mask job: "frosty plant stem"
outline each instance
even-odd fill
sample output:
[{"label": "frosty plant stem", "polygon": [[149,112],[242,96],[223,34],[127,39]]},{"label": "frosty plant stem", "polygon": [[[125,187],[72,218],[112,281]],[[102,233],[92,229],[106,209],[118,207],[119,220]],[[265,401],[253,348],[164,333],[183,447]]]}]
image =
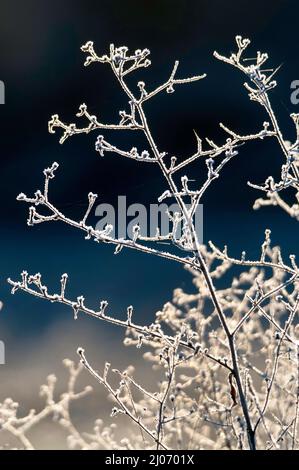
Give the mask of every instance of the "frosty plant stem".
[{"label": "frosty plant stem", "polygon": [[[218,178],[222,169],[230,160],[238,155],[238,147],[248,141],[273,136],[277,138],[288,160],[282,171],[282,182],[277,185],[270,179],[264,189],[274,191],[289,185],[296,186],[299,173],[293,155],[299,144],[298,136],[295,144],[288,146],[280,131],[268,97],[267,91],[275,86],[275,82],[271,81],[273,74],[266,76],[260,68],[266,59],[266,55],[258,53],[255,65],[247,67],[242,63],[242,54],[250,42],[237,36],[238,51],[229,58],[214,53],[217,58],[237,67],[247,74],[255,85],[255,90],[246,85],[251,98],[264,106],[270,118],[272,130],[268,122],[264,122],[261,130],[256,133],[242,136],[221,123],[220,126],[228,136],[224,144],[220,146],[210,139],[206,139],[208,147],[204,149],[202,141],[195,132],[197,148],[194,154],[182,161],[160,150],[152,134],[143,105],[163,91],[171,94],[178,85],[190,83],[203,79],[206,75],[198,75],[182,79],[176,77],[179,64],[177,60],[168,79],[154,90],[148,91],[144,81],[137,82],[138,96],[127,85],[124,77],[137,70],[149,66],[149,49],[137,50],[131,55],[127,48],[110,46],[109,55],[98,56],[91,41],[80,48],[87,54],[85,65],[97,62],[109,64],[122,89],[128,97],[128,111],[121,110],[119,123],[105,124],[89,113],[86,104],[82,104],[77,115],[87,120],[87,125],[83,127],[62,122],[56,113],[49,122],[49,133],[55,133],[57,128],[63,129],[60,144],[75,134],[86,133],[99,129],[108,130],[131,130],[143,132],[149,148],[141,151],[134,147],[128,150],[118,148],[99,135],[96,142],[96,151],[103,157],[106,151],[140,162],[158,164],[167,186],[158,200],[175,199],[180,211],[172,216],[168,214],[173,229],[163,239],[168,245],[169,252],[159,249],[157,245],[162,239],[158,226],[155,237],[141,237],[139,225],[133,226],[133,240],[111,237],[112,226],[108,225],[101,232],[86,224],[98,196],[89,192],[87,209],[80,221],[68,218],[49,201],[49,183],[58,167],[56,162],[44,170],[45,182],[43,191],[37,190],[32,198],[22,193],[17,198],[30,204],[28,226],[51,221],[61,221],[83,231],[88,239],[116,245],[115,254],[119,254],[123,248],[133,249],[181,263],[202,278],[224,336],[221,341],[229,351],[229,360],[218,357],[203,348],[198,339],[199,331],[189,331],[185,324],[175,336],[166,335],[155,324],[145,327],[132,322],[132,307],[128,307],[128,314],[126,322],[109,316],[105,312],[108,303],[102,300],[99,312],[86,307],[82,295],[72,302],[65,295],[67,275],[61,276],[61,294],[49,294],[46,286],[42,284],[40,273],[30,276],[23,271],[21,281],[9,281],[13,287],[13,293],[19,289],[38,297],[68,305],[73,308],[76,317],[81,312],[126,328],[138,335],[138,348],[145,341],[159,342],[163,345],[161,358],[165,363],[165,385],[158,398],[131,380],[134,385],[148,397],[158,403],[155,430],[145,424],[135,406],[130,409],[128,405],[107,381],[107,375],[100,376],[87,361],[83,349],[78,349],[82,364],[113,396],[121,408],[114,413],[124,413],[148,435],[156,444],[157,448],[168,448],[165,442],[165,425],[171,421],[184,418],[190,415],[176,416],[176,409],[173,404],[173,417],[169,418],[165,412],[169,402],[174,403],[175,371],[186,359],[177,359],[176,355],[180,356],[179,347],[190,352],[188,359],[203,356],[225,371],[229,372],[229,382],[233,404],[225,413],[232,414],[232,409],[240,403],[247,436],[247,448],[256,450],[256,433],[261,422],[265,427],[265,416],[272,387],[268,388],[267,397],[260,414],[253,425],[254,413],[250,412],[248,396],[249,391],[255,397],[253,385],[247,386],[247,378],[242,377],[236,337],[256,311],[260,313],[282,333],[281,344],[288,340],[295,346],[297,341],[289,332],[289,326],[282,327],[261,305],[279,293],[286,294],[286,288],[298,281],[298,270],[294,256],[290,256],[290,266],[284,263],[279,249],[271,251],[270,231],[266,229],[260,260],[248,261],[244,251],[240,260],[228,256],[226,247],[222,252],[210,242],[211,254],[199,243],[194,224],[194,215],[202,197],[213,181]],[[232,265],[238,265],[273,270],[275,281],[266,286],[266,293],[258,280],[253,282],[255,291],[246,294],[242,306],[249,304],[248,310],[234,323],[225,314],[226,299],[222,292],[216,290],[213,280],[226,271]],[[186,174],[178,178],[179,171],[198,160],[204,158],[207,170],[206,180],[199,188]],[[238,432],[234,424],[230,424],[233,433],[242,447],[242,431]],[[296,443],[296,426],[299,406],[297,400],[295,421],[293,433],[293,448]],[[182,236],[177,237],[176,230],[178,220],[183,222]],[[217,259],[222,264],[214,271],[211,267],[211,260]],[[49,215],[44,215],[37,210],[38,205],[44,207],[49,211]],[[289,303],[293,313],[290,317],[293,322],[297,306]],[[279,346],[272,383],[276,374],[280,351]],[[299,119],[292,117],[299,133]],[[278,282],[284,275],[289,277]],[[215,158],[220,160],[216,167]],[[270,440],[276,446],[275,439]]]},{"label": "frosty plant stem", "polygon": [[[250,44],[250,40],[237,35],[236,40],[238,48],[238,53],[232,53],[230,57],[224,56],[214,51],[214,56],[218,59],[235,67],[245,74],[251,83],[243,83],[248,92],[250,100],[255,101],[263,107],[268,115],[273,128],[272,134],[277,140],[281,148],[286,161],[281,167],[281,180],[276,184],[273,177],[269,176],[263,185],[247,183],[252,187],[266,193],[266,199],[260,198],[255,201],[254,208],[259,209],[260,207],[270,205],[279,206],[291,216],[296,217],[299,221],[299,204],[298,206],[299,176],[298,158],[299,152],[299,114],[292,113],[290,116],[295,126],[296,138],[293,144],[284,138],[271,104],[269,92],[276,87],[277,83],[273,78],[280,68],[280,66],[275,69],[262,69],[268,58],[268,54],[258,51],[256,58],[250,59],[244,58],[244,53]],[[296,202],[291,206],[280,197],[279,192],[289,187],[296,191]],[[270,123],[266,123],[267,129]],[[252,62],[248,66],[248,61]],[[268,76],[266,72],[271,72]]]}]

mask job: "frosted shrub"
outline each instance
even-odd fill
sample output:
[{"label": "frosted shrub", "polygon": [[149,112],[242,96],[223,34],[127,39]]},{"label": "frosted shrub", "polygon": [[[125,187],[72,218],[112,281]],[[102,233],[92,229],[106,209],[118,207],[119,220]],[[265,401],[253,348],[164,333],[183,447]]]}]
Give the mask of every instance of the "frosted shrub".
[{"label": "frosted shrub", "polygon": [[[178,78],[178,61],[165,82],[153,90],[141,80],[133,91],[126,82],[127,75],[150,65],[148,49],[131,52],[127,48],[110,46],[109,54],[98,56],[91,41],[80,48],[86,55],[85,66],[101,62],[108,65],[128,99],[128,109],[119,111],[120,119],[116,123],[106,124],[90,113],[86,104],[81,104],[77,116],[86,122],[81,126],[64,123],[58,115],[53,115],[49,123],[49,132],[62,131],[61,143],[72,136],[97,130],[133,131],[145,134],[149,146],[145,149],[121,149],[107,141],[104,135],[98,135],[95,148],[102,158],[108,151],[144,164],[158,165],[165,182],[165,190],[158,200],[175,200],[180,212],[169,216],[172,229],[169,234],[162,236],[158,226],[155,237],[142,237],[138,225],[133,227],[133,239],[115,238],[111,235],[113,227],[109,225],[99,231],[87,223],[97,197],[96,193],[88,193],[86,214],[79,220],[69,219],[50,201],[49,185],[59,167],[56,162],[44,170],[44,186],[31,197],[21,193],[17,199],[30,204],[28,222],[29,226],[52,221],[60,221],[82,231],[87,239],[114,245],[115,255],[128,248],[182,264],[193,275],[194,291],[189,293],[176,288],[171,302],[167,302],[150,325],[139,325],[134,321],[133,306],[128,306],[125,318],[110,316],[108,302],[102,299],[98,310],[91,309],[82,294],[73,300],[67,296],[68,274],[61,275],[59,292],[50,293],[40,274],[31,275],[24,271],[19,281],[9,280],[13,293],[20,290],[40,298],[68,305],[73,310],[75,319],[80,312],[125,329],[125,344],[135,346],[143,351],[143,359],[152,365],[155,386],[149,389],[135,379],[134,369],[130,367],[123,371],[117,370],[107,362],[98,373],[97,366],[90,363],[82,346],[78,350],[81,363],[96,381],[103,385],[115,403],[111,415],[116,418],[127,417],[132,425],[130,438],[109,441],[110,448],[153,449],[298,449],[299,369],[299,331],[296,323],[299,300],[298,283],[299,270],[293,254],[286,261],[279,247],[271,246],[270,231],[266,230],[261,245],[260,258],[251,260],[244,251],[238,259],[230,256],[228,247],[218,248],[210,241],[208,248],[199,243],[194,226],[194,214],[205,192],[220,175],[222,168],[237,156],[240,145],[252,140],[271,138],[277,139],[285,158],[281,170],[281,181],[275,182],[271,175],[263,185],[250,184],[264,192],[267,198],[256,201],[255,208],[270,204],[279,205],[292,216],[298,216],[297,205],[288,206],[279,194],[287,188],[298,190],[299,115],[291,115],[297,134],[294,144],[284,139],[272,109],[269,94],[276,84],[273,78],[276,70],[264,69],[268,55],[260,52],[249,63],[244,54],[251,41],[236,36],[236,52],[227,57],[215,52],[216,58],[239,69],[246,77],[245,86],[251,100],[263,106],[268,119],[255,134],[241,135],[220,123],[227,139],[220,145],[209,139],[204,141],[196,134],[197,148],[193,155],[183,160],[159,150],[146,117],[146,103],[161,93],[173,93],[178,86],[201,80],[205,75]],[[190,164],[202,159],[206,162],[206,180],[200,187],[186,173]],[[105,447],[102,437],[93,437],[90,444],[79,438],[68,423],[73,448]],[[183,223],[182,235],[178,238],[176,228],[179,221]],[[167,252],[160,248],[168,243]],[[75,397],[70,390],[67,396]],[[113,385],[117,376],[118,386]]]},{"label": "frosted shrub", "polygon": [[71,420],[69,407],[72,402],[83,397],[92,391],[90,386],[85,387],[81,392],[75,392],[75,384],[79,374],[82,369],[81,365],[75,366],[73,362],[69,360],[64,360],[64,365],[69,371],[69,378],[67,391],[60,396],[57,400],[55,396],[56,375],[48,375],[46,384],[42,385],[40,389],[40,394],[45,400],[45,407],[39,412],[33,409],[30,410],[26,416],[19,417],[19,403],[9,398],[0,403],[0,428],[2,432],[6,434],[5,438],[7,442],[11,442],[12,437],[16,443],[15,449],[20,447],[29,450],[34,450],[33,444],[28,436],[31,430],[49,417],[53,417],[56,423],[66,430],[69,436],[68,439],[70,445],[75,443],[83,448],[87,446],[83,438],[74,426]]}]

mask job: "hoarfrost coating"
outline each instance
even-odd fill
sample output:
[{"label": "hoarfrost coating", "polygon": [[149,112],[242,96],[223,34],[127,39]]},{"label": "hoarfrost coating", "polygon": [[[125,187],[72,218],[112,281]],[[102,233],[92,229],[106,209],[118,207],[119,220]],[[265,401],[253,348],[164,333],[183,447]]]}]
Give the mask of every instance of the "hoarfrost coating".
[{"label": "hoarfrost coating", "polygon": [[[272,108],[270,95],[275,86],[279,68],[264,67],[269,55],[261,52],[245,57],[250,41],[237,35],[236,50],[230,56],[214,53],[217,59],[236,68],[244,74],[247,81],[244,85],[252,101],[262,106],[267,118],[253,134],[241,135],[226,124],[219,123],[226,136],[224,143],[218,144],[210,139],[203,140],[199,131],[195,132],[196,150],[185,160],[160,149],[151,129],[146,113],[146,103],[164,92],[172,94],[179,85],[197,82],[205,78],[204,74],[177,79],[179,61],[175,62],[168,79],[153,90],[145,81],[139,81],[134,88],[130,88],[125,78],[137,70],[150,66],[150,51],[146,49],[130,52],[127,47],[115,47],[112,43],[107,54],[98,56],[90,40],[81,49],[86,55],[85,66],[100,63],[108,65],[128,100],[128,108],[119,111],[119,119],[113,123],[103,123],[82,103],[76,117],[86,120],[82,127],[74,123],[66,124],[55,113],[48,124],[50,133],[62,130],[60,143],[77,134],[108,130],[140,132],[146,137],[147,148],[120,148],[107,141],[103,133],[96,138],[95,150],[103,158],[107,152],[142,163],[157,165],[165,183],[165,189],[157,201],[174,200],[180,209],[175,216],[169,215],[171,229],[167,235],[161,234],[159,225],[154,236],[143,238],[139,225],[133,226],[133,239],[115,238],[111,223],[98,230],[88,224],[88,218],[97,198],[93,192],[87,195],[86,212],[77,219],[69,218],[50,201],[49,186],[59,166],[57,162],[45,169],[43,187],[30,196],[20,192],[18,200],[29,204],[28,226],[32,226],[46,222],[59,221],[83,232],[87,240],[113,245],[116,255],[124,249],[132,249],[180,263],[192,274],[194,286],[193,292],[175,289],[172,300],[166,303],[149,325],[141,325],[135,321],[133,306],[128,306],[122,317],[109,313],[109,301],[102,299],[96,309],[91,308],[81,293],[73,300],[67,293],[68,274],[61,275],[58,292],[51,294],[40,273],[33,274],[23,271],[20,280],[9,279],[13,293],[23,291],[31,295],[71,307],[75,318],[82,313],[124,328],[126,334],[125,343],[144,350],[143,359],[152,366],[152,373],[157,375],[150,388],[144,387],[132,365],[124,370],[113,369],[108,359],[101,371],[89,362],[83,347],[78,348],[81,365],[88,371],[93,379],[104,387],[115,403],[110,414],[117,419],[128,418],[132,426],[119,443],[111,432],[97,428],[88,445],[79,438],[71,439],[73,447],[82,448],[100,446],[104,436],[109,436],[110,449],[143,449],[298,449],[299,375],[298,283],[299,271],[294,254],[286,256],[280,248],[272,243],[273,234],[265,227],[265,235],[261,238],[260,257],[249,259],[245,250],[238,256],[232,256],[229,247],[219,248],[211,241],[207,247],[199,242],[194,224],[194,214],[204,195],[218,179],[224,166],[231,165],[246,142],[271,138],[277,141],[282,151],[281,180],[277,182],[270,175],[264,183],[249,183],[253,188],[262,191],[266,197],[256,200],[255,208],[267,205],[279,206],[291,216],[299,218],[298,204],[288,205],[280,194],[289,187],[298,195],[299,181],[298,151],[299,147],[299,114],[290,114],[295,133],[294,142],[284,137]],[[200,186],[193,178],[191,164],[200,165],[200,160],[205,162],[205,181]],[[183,224],[182,234],[178,237],[175,229],[179,221]],[[119,378],[117,387],[111,376]],[[75,433],[69,424],[71,436]],[[31,443],[21,441],[29,448]]]}]

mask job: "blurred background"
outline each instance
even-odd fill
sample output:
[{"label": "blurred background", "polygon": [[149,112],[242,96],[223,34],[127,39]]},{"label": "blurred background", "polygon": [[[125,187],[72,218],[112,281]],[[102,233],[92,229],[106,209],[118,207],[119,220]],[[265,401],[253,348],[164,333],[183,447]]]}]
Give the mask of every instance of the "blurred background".
[{"label": "blurred background", "polygon": [[[249,99],[243,86],[244,78],[238,71],[212,58],[214,49],[227,55],[235,48],[234,37],[239,34],[252,39],[252,57],[257,50],[269,52],[269,67],[282,66],[277,75],[278,87],[271,93],[273,105],[285,136],[292,140],[295,133],[288,114],[299,110],[290,100],[292,80],[299,80],[299,65],[297,36],[299,7],[296,1],[244,0],[223,2],[219,0],[179,1],[158,0],[128,1],[86,1],[0,0],[0,78],[6,85],[6,104],[0,106],[1,208],[0,300],[4,301],[0,316],[0,338],[6,345],[6,366],[0,366],[0,399],[10,394],[29,406],[35,405],[38,386],[50,371],[59,371],[60,360],[67,356],[75,359],[77,345],[82,345],[101,366],[113,352],[116,367],[139,359],[121,345],[124,332],[82,316],[75,322],[70,311],[65,307],[39,300],[19,292],[12,297],[6,280],[8,276],[16,280],[24,268],[30,273],[41,272],[51,292],[58,291],[60,275],[67,271],[70,277],[68,292],[70,298],[85,295],[87,305],[96,308],[102,298],[109,301],[109,312],[120,318],[125,317],[127,306],[133,303],[136,321],[151,322],[155,314],[171,296],[175,287],[191,288],[191,277],[178,265],[124,249],[119,256],[113,256],[113,247],[85,241],[82,233],[60,223],[28,227],[26,223],[28,206],[15,200],[19,191],[30,195],[43,184],[42,170],[54,161],[59,162],[60,168],[50,190],[52,200],[65,214],[80,220],[85,210],[88,191],[98,193],[102,202],[115,204],[118,195],[127,195],[128,203],[153,203],[166,188],[158,169],[153,166],[144,166],[110,153],[101,159],[94,149],[97,133],[72,137],[62,146],[58,144],[59,135],[48,135],[47,123],[53,113],[58,113],[64,122],[73,122],[79,106],[82,102],[104,122],[117,122],[119,109],[125,109],[126,101],[108,66],[98,64],[83,68],[84,56],[79,47],[88,40],[94,41],[96,50],[100,55],[107,52],[111,41],[117,46],[126,45],[133,50],[148,47],[151,51],[152,66],[130,77],[130,86],[135,87],[138,80],[144,80],[149,89],[167,80],[175,59],[181,60],[178,75],[183,77],[207,72],[207,79],[190,85],[177,87],[174,95],[162,94],[147,104],[146,109],[152,132],[161,150],[184,158],[192,154],[196,147],[193,128],[201,138],[206,136],[221,144],[227,136],[218,128],[220,121],[241,134],[259,131],[266,117],[262,109]],[[265,140],[242,147],[238,156],[229,163],[204,197],[204,243],[211,239],[220,246],[227,244],[237,257],[243,249],[251,256],[257,255],[265,228],[271,228],[273,243],[282,245],[285,254],[297,251],[298,224],[278,209],[268,208],[256,213],[251,207],[259,193],[247,187],[247,181],[262,183],[269,173],[278,176],[282,157],[275,141]],[[127,149],[135,145],[143,150],[145,143],[136,133],[104,133],[108,140]],[[206,173],[205,165],[195,164],[188,174],[201,181]],[[91,217],[90,222],[96,224],[97,218]]]}]

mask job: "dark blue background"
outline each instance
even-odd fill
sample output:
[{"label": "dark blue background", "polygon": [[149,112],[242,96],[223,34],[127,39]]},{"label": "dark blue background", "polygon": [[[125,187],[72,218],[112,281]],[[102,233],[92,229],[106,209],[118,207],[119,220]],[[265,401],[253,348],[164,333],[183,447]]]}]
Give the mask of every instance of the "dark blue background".
[{"label": "dark blue background", "polygon": [[[69,272],[70,280],[69,296],[85,295],[87,304],[96,307],[100,299],[109,299],[113,313],[118,316],[125,315],[126,305],[133,304],[139,321],[152,321],[155,311],[171,298],[173,288],[190,284],[190,276],[173,263],[125,250],[118,256],[113,256],[113,247],[85,241],[82,233],[61,224],[45,224],[31,228],[26,226],[27,207],[14,199],[20,191],[31,194],[43,184],[42,170],[56,159],[61,165],[51,189],[52,200],[67,214],[79,219],[84,211],[87,192],[92,191],[100,194],[102,202],[115,202],[117,195],[127,194],[129,202],[153,202],[166,188],[157,168],[141,165],[108,153],[102,160],[94,150],[95,135],[73,137],[60,147],[57,137],[47,133],[47,123],[52,113],[59,113],[66,122],[72,122],[80,103],[86,102],[91,110],[104,121],[117,121],[119,109],[124,109],[125,100],[107,66],[99,65],[83,68],[84,55],[79,47],[88,40],[93,40],[98,53],[106,53],[110,42],[135,49],[147,47],[151,50],[152,67],[132,77],[130,84],[143,78],[151,88],[167,78],[175,59],[181,59],[179,74],[183,76],[207,72],[208,78],[192,85],[178,87],[173,95],[162,95],[147,105],[148,117],[153,133],[162,151],[189,157],[196,145],[192,129],[222,144],[226,135],[217,127],[220,120],[240,133],[259,131],[266,116],[256,103],[250,102],[243,87],[244,77],[237,71],[213,58],[214,49],[229,54],[234,47],[234,36],[238,33],[253,40],[252,55],[258,49],[270,53],[269,66],[283,65],[277,77],[279,85],[272,94],[272,101],[283,131],[291,141],[294,137],[294,130],[288,114],[299,110],[290,103],[290,82],[299,78],[298,61],[298,2],[294,1],[168,1],[1,1],[0,20],[0,79],[6,83],[6,104],[0,107],[1,205],[1,298],[5,304],[0,316],[0,329],[19,341],[44,332],[59,315],[72,325],[73,319],[67,308],[54,306],[21,293],[11,297],[6,277],[17,278],[24,268],[33,273],[40,270],[51,291],[58,289],[60,273]],[[277,176],[283,159],[275,141],[251,143],[242,149],[239,156],[228,165],[204,198],[204,241],[211,239],[217,244],[228,244],[236,256],[245,248],[252,257],[257,253],[266,227],[272,228],[273,243],[282,245],[285,253],[296,252],[298,224],[278,209],[264,209],[260,212],[252,212],[252,204],[258,193],[246,186],[247,180],[262,182],[270,172]],[[129,148],[136,143],[143,149],[143,142],[132,134],[106,133],[113,143]],[[206,171],[205,166],[195,164],[188,174],[201,180]],[[106,331],[104,325],[99,325],[99,331]]]}]

